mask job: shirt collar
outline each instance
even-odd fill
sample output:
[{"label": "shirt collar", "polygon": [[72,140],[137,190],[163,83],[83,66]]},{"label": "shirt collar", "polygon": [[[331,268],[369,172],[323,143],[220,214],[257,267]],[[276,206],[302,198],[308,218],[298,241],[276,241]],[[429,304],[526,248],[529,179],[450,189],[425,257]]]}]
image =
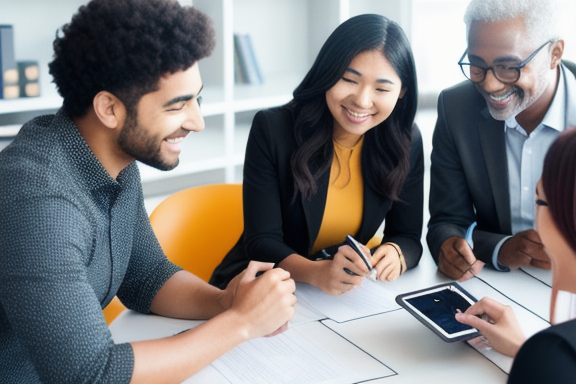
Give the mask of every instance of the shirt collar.
[{"label": "shirt collar", "polygon": [[89,146],[70,117],[61,109],[56,114],[53,123],[58,128],[63,148],[73,165],[82,176],[91,190],[96,190],[102,188],[111,188],[116,189],[121,187],[122,180],[131,179],[134,173],[138,174],[136,161],[131,163],[121,171],[116,180],[112,178],[98,159]]}]

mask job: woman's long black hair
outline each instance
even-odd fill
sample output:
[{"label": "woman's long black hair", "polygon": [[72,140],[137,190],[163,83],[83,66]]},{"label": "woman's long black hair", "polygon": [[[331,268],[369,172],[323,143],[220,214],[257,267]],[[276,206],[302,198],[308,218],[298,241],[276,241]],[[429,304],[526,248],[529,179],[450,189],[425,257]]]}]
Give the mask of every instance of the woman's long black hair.
[{"label": "woman's long black hair", "polygon": [[404,97],[398,101],[390,116],[382,123],[366,132],[363,146],[361,163],[365,182],[381,194],[396,201],[409,170],[409,162],[412,127],[417,107],[417,83],[414,61],[409,41],[399,25],[383,16],[374,14],[363,14],[349,19],[336,28],[323,45],[313,65],[303,80],[293,93],[293,99],[287,106],[293,110],[295,117],[295,134],[298,146],[291,160],[293,176],[295,181],[295,196],[299,192],[308,200],[317,192],[317,179],[330,169],[333,147],[333,118],[326,102],[326,92],[336,84],[344,74],[352,60],[361,52],[378,50],[383,53],[401,79],[402,87],[407,89]]}]

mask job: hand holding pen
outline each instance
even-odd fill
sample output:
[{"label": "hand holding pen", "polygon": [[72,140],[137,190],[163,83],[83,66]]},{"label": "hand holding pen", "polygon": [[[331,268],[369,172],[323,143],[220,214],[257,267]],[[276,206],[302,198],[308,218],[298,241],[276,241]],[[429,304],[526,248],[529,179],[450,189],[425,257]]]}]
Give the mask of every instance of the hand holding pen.
[{"label": "hand holding pen", "polygon": [[370,250],[356,241],[352,236],[348,235],[346,239],[346,243],[351,246],[362,259],[369,270],[369,278],[374,281],[378,280],[383,281],[392,281],[399,277],[402,273],[406,271],[406,263],[400,247],[396,244],[392,243],[384,243],[378,247],[372,256],[370,256]]},{"label": "hand holding pen", "polygon": [[464,238],[453,236],[444,241],[439,252],[438,265],[439,271],[451,278],[460,281],[464,281],[469,279],[478,274],[484,266],[484,262],[477,260],[470,246]]},{"label": "hand holding pen", "polygon": [[315,280],[312,284],[316,286],[329,295],[339,295],[347,292],[356,287],[361,285],[363,279],[370,271],[366,264],[355,250],[348,245],[344,244],[338,248],[337,252],[332,256],[324,252],[324,258],[320,259],[316,264],[318,271],[314,274]]},{"label": "hand holding pen", "polygon": [[401,251],[396,244],[388,243],[381,245],[372,257],[370,254],[370,250],[365,246],[355,240],[352,236],[348,235],[345,240],[345,244],[339,247],[338,251],[333,257],[328,255],[330,261],[322,265],[327,270],[317,276],[319,280],[316,285],[324,292],[333,295],[338,295],[346,292],[361,284],[363,278],[367,276],[374,281],[378,280],[391,281],[398,277],[406,267]]},{"label": "hand holding pen", "polygon": [[[352,236],[348,235],[347,236],[345,241],[346,245],[350,246],[354,252],[358,255],[366,267],[369,272],[368,277],[373,281],[377,280],[378,275],[377,270],[372,267],[372,262],[370,253],[369,249],[356,241]],[[360,275],[346,268],[345,267],[345,272],[352,275]],[[366,249],[366,252],[363,250]]]}]

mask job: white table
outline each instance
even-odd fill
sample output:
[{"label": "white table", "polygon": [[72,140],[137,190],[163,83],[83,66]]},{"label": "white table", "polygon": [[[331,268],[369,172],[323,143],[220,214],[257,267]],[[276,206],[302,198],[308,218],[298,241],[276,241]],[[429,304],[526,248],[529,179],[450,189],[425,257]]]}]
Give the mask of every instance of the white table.
[{"label": "white table", "polygon": [[[324,325],[333,330],[351,343],[363,350],[373,358],[382,362],[395,373],[391,376],[371,381],[371,383],[447,383],[464,381],[468,383],[506,383],[507,376],[505,372],[465,342],[447,343],[443,341],[403,309],[397,310],[339,324],[331,320],[323,320]],[[550,302],[550,287],[520,271],[500,273],[485,268],[478,276],[505,295],[511,300],[546,318]],[[116,343],[163,337],[198,323],[194,322],[143,315],[126,310],[109,327]],[[392,283],[380,283],[396,295],[451,281],[439,273],[429,253],[425,252],[419,265]],[[189,383],[227,383],[216,370],[210,366],[185,382]],[[479,292],[470,292],[479,298]]]}]

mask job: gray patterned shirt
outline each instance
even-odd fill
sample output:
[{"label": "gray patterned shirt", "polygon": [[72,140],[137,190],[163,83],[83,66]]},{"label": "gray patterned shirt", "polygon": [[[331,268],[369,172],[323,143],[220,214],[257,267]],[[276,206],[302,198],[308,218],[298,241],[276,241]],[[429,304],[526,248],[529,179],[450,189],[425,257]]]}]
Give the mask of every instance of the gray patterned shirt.
[{"label": "gray patterned shirt", "polygon": [[41,382],[68,383],[97,382],[118,383],[129,382],[133,368],[133,351],[129,344],[114,345],[101,309],[117,294],[128,308],[148,313],[153,298],[161,287],[179,268],[168,261],[155,237],[144,207],[139,173],[135,161],[126,167],[115,180],[103,168],[69,117],[61,110],[55,115],[39,117],[24,125],[15,140],[0,153],[0,383],[26,383]]}]

